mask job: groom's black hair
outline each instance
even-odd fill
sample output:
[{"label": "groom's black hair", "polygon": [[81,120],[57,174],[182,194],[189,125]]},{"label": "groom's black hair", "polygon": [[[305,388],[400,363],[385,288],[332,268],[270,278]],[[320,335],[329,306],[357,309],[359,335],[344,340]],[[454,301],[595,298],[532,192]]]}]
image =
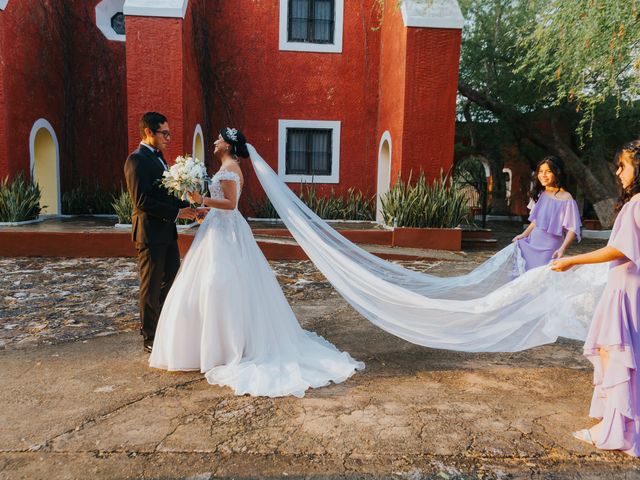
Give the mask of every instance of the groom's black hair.
[{"label": "groom's black hair", "polygon": [[146,112],[142,117],[139,124],[141,137],[143,140],[145,137],[145,128],[148,128],[155,134],[158,130],[161,124],[167,122],[167,118],[163,115],[157,112]]}]

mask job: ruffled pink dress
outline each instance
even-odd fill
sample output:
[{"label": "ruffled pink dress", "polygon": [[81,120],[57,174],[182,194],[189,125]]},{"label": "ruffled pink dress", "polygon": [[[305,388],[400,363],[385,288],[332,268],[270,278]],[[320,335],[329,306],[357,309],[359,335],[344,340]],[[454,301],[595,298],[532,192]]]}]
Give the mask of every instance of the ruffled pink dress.
[{"label": "ruffled pink dress", "polygon": [[[615,222],[608,244],[623,253],[626,258],[611,262],[606,287],[596,308],[584,348],[584,354],[594,366],[594,389],[589,416],[602,420],[602,429],[595,446],[602,449],[621,450],[632,456],[640,456],[640,405],[638,395],[639,380],[637,366],[640,361],[640,335],[638,322],[640,310],[640,201],[630,201],[622,208]],[[598,351],[601,347],[608,352],[609,358],[605,372]]]},{"label": "ruffled pink dress", "polygon": [[581,237],[581,222],[577,204],[574,199],[558,199],[543,191],[537,201],[533,204],[529,218],[531,222],[535,221],[535,227],[529,236],[517,242],[521,254],[525,263],[525,270],[549,264],[553,254],[562,244],[567,231],[575,232],[578,242]]}]

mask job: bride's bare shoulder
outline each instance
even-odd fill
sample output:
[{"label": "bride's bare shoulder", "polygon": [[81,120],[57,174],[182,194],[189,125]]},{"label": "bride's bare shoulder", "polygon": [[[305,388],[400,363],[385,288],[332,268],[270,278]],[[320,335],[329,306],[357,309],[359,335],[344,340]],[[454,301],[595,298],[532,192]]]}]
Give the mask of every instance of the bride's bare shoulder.
[{"label": "bride's bare shoulder", "polygon": [[221,166],[220,171],[227,171],[235,173],[240,178],[241,184],[244,180],[242,172],[237,162],[233,161],[228,161],[230,162],[224,162]]}]

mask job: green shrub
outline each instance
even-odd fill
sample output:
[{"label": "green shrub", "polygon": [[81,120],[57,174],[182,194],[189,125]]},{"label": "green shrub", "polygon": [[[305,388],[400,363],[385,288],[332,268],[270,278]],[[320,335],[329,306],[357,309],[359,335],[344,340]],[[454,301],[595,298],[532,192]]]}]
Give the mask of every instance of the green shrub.
[{"label": "green shrub", "polygon": [[467,200],[463,192],[452,188],[450,180],[441,173],[439,178],[428,184],[422,171],[414,185],[411,181],[411,174],[406,184],[399,176],[393,187],[381,198],[384,220],[387,225],[402,227],[456,228],[465,218],[468,211]]},{"label": "green shrub", "polygon": [[32,220],[37,218],[41,210],[40,202],[41,198],[41,192],[39,186],[34,182],[30,180],[25,180],[23,173],[18,173],[10,182],[8,176],[3,179],[0,183],[0,221],[5,222],[16,222]]},{"label": "green shrub", "polygon": [[280,217],[267,196],[261,198],[249,200],[249,204],[253,212],[254,217],[259,218],[278,218]]},{"label": "green shrub", "polygon": [[113,201],[111,205],[118,218],[118,222],[121,224],[130,224],[133,211],[133,207],[130,195],[127,190],[122,190],[119,195],[113,195],[112,197]]},{"label": "green shrub", "polygon": [[81,181],[78,186],[62,194],[62,213],[70,215],[97,214],[111,214],[115,213],[112,206],[112,202],[114,194],[104,190],[97,184],[92,188]]}]

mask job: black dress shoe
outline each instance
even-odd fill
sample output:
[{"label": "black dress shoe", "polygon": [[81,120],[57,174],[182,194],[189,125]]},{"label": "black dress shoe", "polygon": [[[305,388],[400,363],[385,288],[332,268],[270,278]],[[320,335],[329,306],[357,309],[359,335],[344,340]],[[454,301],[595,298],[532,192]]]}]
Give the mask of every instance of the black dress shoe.
[{"label": "black dress shoe", "polygon": [[153,341],[146,341],[144,342],[144,346],[143,348],[146,353],[152,353]]}]

